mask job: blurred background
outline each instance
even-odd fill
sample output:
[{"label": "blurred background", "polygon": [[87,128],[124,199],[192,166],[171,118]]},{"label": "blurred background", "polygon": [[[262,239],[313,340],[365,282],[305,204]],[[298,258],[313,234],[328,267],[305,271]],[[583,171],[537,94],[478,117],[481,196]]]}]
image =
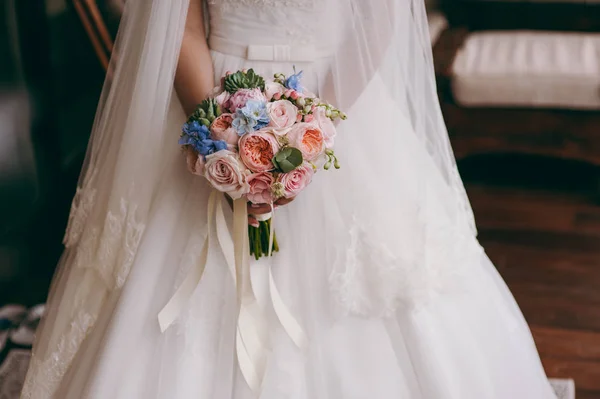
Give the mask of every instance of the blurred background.
[{"label": "blurred background", "polygon": [[[569,379],[556,386],[565,399],[572,397],[573,379],[580,399],[600,399],[600,32],[600,0],[432,0],[427,2],[439,98],[455,152],[477,219],[480,241],[511,288],[530,325],[549,377]],[[0,0],[0,399],[17,398],[34,331],[42,312],[49,285],[62,249],[61,242],[86,147],[124,0]]]}]

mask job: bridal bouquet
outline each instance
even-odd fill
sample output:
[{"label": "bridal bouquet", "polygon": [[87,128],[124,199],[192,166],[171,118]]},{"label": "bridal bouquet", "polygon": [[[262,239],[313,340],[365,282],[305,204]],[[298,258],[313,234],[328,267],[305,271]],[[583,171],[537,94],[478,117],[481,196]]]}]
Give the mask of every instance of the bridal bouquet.
[{"label": "bridal bouquet", "polygon": [[[336,132],[334,121],[347,118],[345,114],[302,88],[301,83],[302,71],[287,77],[280,73],[275,75],[273,80],[267,81],[251,69],[227,74],[209,98],[201,103],[183,126],[179,141],[186,153],[188,168],[193,174],[204,176],[216,190],[226,193],[233,199],[243,198],[252,203],[273,205],[281,198],[293,199],[310,183],[315,172],[321,167],[327,171],[332,165],[339,169],[339,164],[333,150],[334,139]],[[259,223],[249,226],[250,253],[257,259],[268,253],[271,234],[271,214],[255,218]],[[278,246],[275,238],[271,251],[278,251]]]}]

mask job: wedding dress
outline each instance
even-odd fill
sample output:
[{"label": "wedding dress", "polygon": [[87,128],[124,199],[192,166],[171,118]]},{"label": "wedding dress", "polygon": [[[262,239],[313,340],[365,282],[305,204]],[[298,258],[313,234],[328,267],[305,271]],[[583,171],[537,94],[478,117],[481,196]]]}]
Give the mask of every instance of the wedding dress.
[{"label": "wedding dress", "polygon": [[[554,399],[528,328],[515,301],[475,238],[471,211],[452,156],[436,96],[424,7],[420,0],[209,0],[206,5],[216,83],[224,73],[250,67],[267,78],[278,72],[304,71],[304,86],[347,112],[348,120],[339,125],[335,151],[343,162],[341,170],[321,175],[292,204],[276,209],[274,219],[281,252],[251,264],[253,289],[264,317],[260,322],[259,350],[244,359],[238,348],[252,343],[236,341],[239,307],[235,283],[218,240],[210,240],[206,272],[173,325],[162,333],[156,316],[202,257],[204,238],[218,236],[207,212],[210,189],[204,180],[188,173],[176,139],[185,116],[171,88],[189,0],[129,0],[65,238],[66,249],[53,284],[22,398],[95,399],[176,398],[255,399]],[[220,199],[216,205],[230,224],[231,213]],[[278,314],[277,307],[283,307],[292,321]],[[254,372],[244,374],[241,364]]]}]

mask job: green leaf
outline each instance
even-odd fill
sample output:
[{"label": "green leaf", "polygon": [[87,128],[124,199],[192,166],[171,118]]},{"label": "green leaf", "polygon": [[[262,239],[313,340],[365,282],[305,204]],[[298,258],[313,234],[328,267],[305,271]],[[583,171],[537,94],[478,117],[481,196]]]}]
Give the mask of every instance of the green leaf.
[{"label": "green leaf", "polygon": [[277,153],[273,159],[273,162],[276,167],[284,173],[288,173],[292,171],[302,164],[303,160],[302,153],[297,148],[291,147],[285,147]]}]

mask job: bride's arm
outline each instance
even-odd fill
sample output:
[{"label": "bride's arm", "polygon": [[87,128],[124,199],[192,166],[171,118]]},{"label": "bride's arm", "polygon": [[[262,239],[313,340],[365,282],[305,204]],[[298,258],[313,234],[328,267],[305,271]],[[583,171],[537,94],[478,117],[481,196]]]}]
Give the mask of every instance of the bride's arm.
[{"label": "bride's arm", "polygon": [[204,23],[202,0],[191,0],[186,23],[175,79],[175,89],[187,115],[192,114],[195,109],[196,105],[206,98],[215,85],[212,61],[206,38]]}]

